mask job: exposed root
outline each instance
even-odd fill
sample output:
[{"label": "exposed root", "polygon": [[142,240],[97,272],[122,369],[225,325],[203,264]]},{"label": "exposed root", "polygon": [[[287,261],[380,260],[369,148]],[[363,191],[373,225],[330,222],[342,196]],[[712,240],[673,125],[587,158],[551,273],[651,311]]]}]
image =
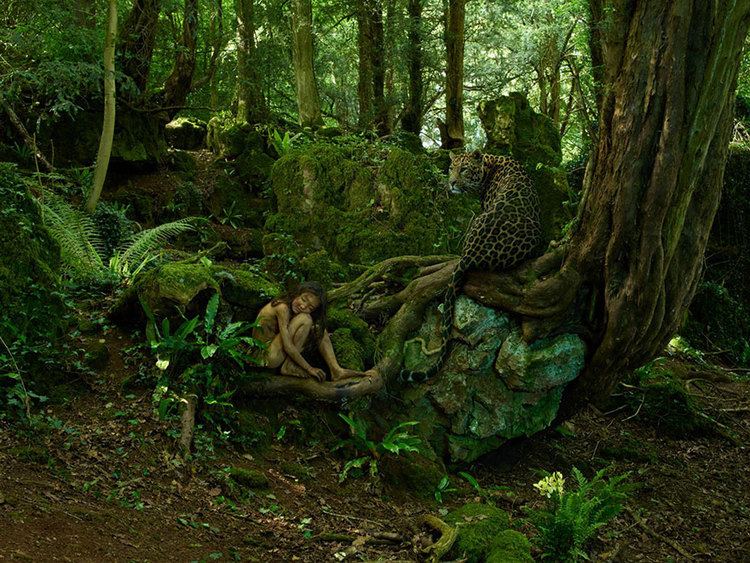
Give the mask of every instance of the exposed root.
[{"label": "exposed root", "polygon": [[453,546],[458,536],[458,530],[436,517],[431,515],[426,515],[422,517],[422,523],[432,528],[440,533],[439,539],[431,545],[422,550],[429,555],[428,561],[433,562],[439,562],[450,550]]},{"label": "exposed root", "polygon": [[276,375],[270,375],[267,379],[250,381],[242,385],[242,392],[248,396],[280,396],[303,395],[317,400],[335,402],[356,398],[376,393],[383,387],[383,379],[377,370],[369,370],[364,377],[334,381],[318,382],[311,378],[304,378]]},{"label": "exposed root", "polygon": [[183,455],[188,455],[190,452],[194,431],[196,413],[198,398],[196,394],[191,393],[182,399],[181,430],[179,445]]}]

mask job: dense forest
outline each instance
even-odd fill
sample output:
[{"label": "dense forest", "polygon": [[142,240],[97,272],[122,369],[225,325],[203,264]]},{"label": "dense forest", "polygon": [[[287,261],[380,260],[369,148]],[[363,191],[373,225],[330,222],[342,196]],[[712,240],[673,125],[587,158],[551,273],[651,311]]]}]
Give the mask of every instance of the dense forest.
[{"label": "dense forest", "polygon": [[37,561],[471,561],[750,561],[750,314],[750,55],[747,51],[750,1],[660,0],[5,0],[0,18],[0,558]]}]

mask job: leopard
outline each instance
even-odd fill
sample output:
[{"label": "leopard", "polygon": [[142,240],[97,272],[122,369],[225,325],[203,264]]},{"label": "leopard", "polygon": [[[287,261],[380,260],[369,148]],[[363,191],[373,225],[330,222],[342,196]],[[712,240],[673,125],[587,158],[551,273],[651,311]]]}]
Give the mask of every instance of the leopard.
[{"label": "leopard", "polygon": [[434,350],[426,351],[428,355],[439,354],[437,363],[427,372],[404,371],[400,374],[403,381],[418,383],[424,382],[438,372],[448,356],[455,304],[466,275],[470,271],[485,271],[496,272],[509,270],[533,255],[541,247],[540,201],[538,193],[522,163],[510,156],[500,156],[475,151],[466,153],[452,154],[448,180],[448,186],[452,192],[461,192],[479,196],[481,203],[481,210],[472,220],[465,234],[462,251],[458,262],[453,271],[443,300],[441,322],[441,344]]}]

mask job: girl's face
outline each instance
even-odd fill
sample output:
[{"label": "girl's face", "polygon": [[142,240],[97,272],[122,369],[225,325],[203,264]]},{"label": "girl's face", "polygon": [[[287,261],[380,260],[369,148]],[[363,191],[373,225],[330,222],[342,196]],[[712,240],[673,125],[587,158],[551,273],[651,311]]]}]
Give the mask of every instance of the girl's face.
[{"label": "girl's face", "polygon": [[291,307],[293,314],[305,313],[310,314],[320,306],[320,300],[318,296],[310,292],[304,292],[294,298],[291,304]]}]

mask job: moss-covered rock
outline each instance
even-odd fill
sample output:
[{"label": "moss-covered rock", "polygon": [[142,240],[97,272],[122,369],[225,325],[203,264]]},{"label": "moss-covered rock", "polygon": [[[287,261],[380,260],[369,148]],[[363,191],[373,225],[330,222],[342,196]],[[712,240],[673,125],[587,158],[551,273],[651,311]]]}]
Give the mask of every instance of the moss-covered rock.
[{"label": "moss-covered rock", "polygon": [[314,143],[301,149],[291,151],[273,165],[272,184],[279,212],[269,217],[265,227],[270,231],[289,234],[305,253],[325,249],[334,260],[349,263],[370,263],[401,254],[428,254],[458,250],[461,236],[477,203],[466,196],[450,196],[443,187],[443,181],[428,159],[398,148],[390,148],[377,174],[365,163],[354,160],[351,156],[359,156],[343,147],[327,143]]},{"label": "moss-covered rock", "polygon": [[540,197],[542,230],[545,241],[559,237],[563,226],[572,218],[568,209],[563,206],[564,201],[570,199],[566,172],[561,166],[562,154],[559,134],[553,122],[547,117],[534,111],[529,104],[524,94],[516,92],[496,99],[481,102],[478,108],[479,116],[487,136],[485,151],[492,154],[509,155],[525,164]]},{"label": "moss-covered rock", "polygon": [[218,116],[210,119],[207,125],[207,145],[209,149],[221,158],[235,158],[241,155],[245,150],[265,150],[266,142],[262,131],[245,122],[238,121],[232,116]]},{"label": "moss-covered rock", "polygon": [[[415,389],[406,397],[410,405],[408,418],[433,418],[431,442],[439,453],[454,461],[469,462],[496,448],[507,439],[530,435],[547,427],[555,418],[565,384],[577,376],[583,364],[583,345],[577,336],[563,335],[538,341],[530,346],[519,340],[517,326],[508,316],[478,304],[465,296],[457,299],[450,353],[439,373],[425,385]],[[441,341],[441,316],[435,303],[427,311],[417,337],[406,342],[404,348],[404,363],[406,368],[421,372],[427,371],[437,359],[436,349]]]},{"label": "moss-covered rock", "polygon": [[506,530],[501,532],[493,539],[490,551],[486,559],[486,563],[533,563],[534,559],[531,555],[531,546],[528,538],[519,532],[512,530]]},{"label": "moss-covered rock", "polygon": [[442,462],[436,459],[432,459],[417,453],[409,453],[399,456],[386,456],[381,460],[380,467],[384,480],[394,488],[400,491],[408,491],[423,499],[434,500],[434,494],[441,480],[446,474],[446,470]]},{"label": "moss-covered rock", "polygon": [[[333,333],[341,331],[340,335],[346,335],[347,339],[356,344],[356,346],[351,348],[356,351],[355,357],[361,358],[361,365],[366,369],[373,365],[376,343],[375,338],[367,323],[361,319],[348,309],[338,308],[331,308],[328,312],[328,330]],[[341,361],[342,366],[353,369],[362,369],[360,368],[355,368]]]},{"label": "moss-covered rock", "polygon": [[470,563],[479,563],[484,561],[493,548],[493,542],[500,532],[507,530],[510,525],[508,514],[504,511],[492,505],[476,503],[470,503],[448,513],[445,518],[445,522],[458,528],[458,538],[449,554],[454,559],[464,557]]},{"label": "moss-covered rock", "polygon": [[66,323],[66,310],[58,289],[60,266],[60,248],[44,226],[39,207],[13,165],[0,162],[0,200],[2,204],[0,211],[0,301],[2,308],[0,315],[0,336],[12,347],[16,341],[24,342],[27,350],[33,350],[34,346],[49,342],[61,333]]},{"label": "moss-covered rock", "polygon": [[187,150],[195,150],[206,146],[207,123],[197,118],[191,117],[179,117],[170,122],[165,125],[165,136],[167,141],[173,148]]},{"label": "moss-covered rock", "polygon": [[253,270],[243,266],[212,264],[189,260],[167,263],[139,277],[136,281],[120,298],[112,310],[112,317],[119,322],[131,324],[143,322],[144,317],[180,319],[182,315],[203,315],[207,301],[213,293],[219,292],[224,302],[231,306],[237,320],[253,320],[262,306],[280,293],[278,287]]}]

